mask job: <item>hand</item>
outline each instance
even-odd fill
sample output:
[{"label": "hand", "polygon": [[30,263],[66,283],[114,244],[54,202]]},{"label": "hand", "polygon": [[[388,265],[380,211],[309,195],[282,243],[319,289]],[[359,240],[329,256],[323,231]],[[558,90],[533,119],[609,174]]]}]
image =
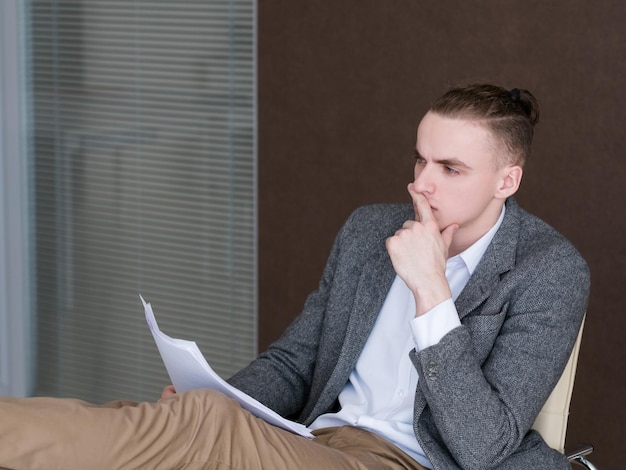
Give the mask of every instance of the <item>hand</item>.
[{"label": "hand", "polygon": [[173,385],[167,385],[163,390],[161,394],[161,399],[165,399],[172,396],[176,395],[176,391]]},{"label": "hand", "polygon": [[407,187],[415,209],[415,220],[409,220],[404,223],[402,228],[386,241],[386,246],[396,273],[402,278],[414,295],[416,302],[416,316],[422,315],[443,301],[451,297],[449,286],[445,276],[446,262],[449,248],[458,225],[453,224],[440,231],[427,199],[423,194],[416,192],[412,183]]}]

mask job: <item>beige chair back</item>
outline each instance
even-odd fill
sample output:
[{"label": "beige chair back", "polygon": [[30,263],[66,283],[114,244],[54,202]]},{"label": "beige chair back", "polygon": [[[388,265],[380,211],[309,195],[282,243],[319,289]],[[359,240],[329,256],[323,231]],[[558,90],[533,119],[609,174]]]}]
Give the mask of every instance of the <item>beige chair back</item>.
[{"label": "beige chair back", "polygon": [[584,323],[584,319],[579,331],[578,336],[569,360],[559,381],[541,410],[533,426],[542,436],[549,446],[563,453],[564,449],[570,402],[572,393]]}]

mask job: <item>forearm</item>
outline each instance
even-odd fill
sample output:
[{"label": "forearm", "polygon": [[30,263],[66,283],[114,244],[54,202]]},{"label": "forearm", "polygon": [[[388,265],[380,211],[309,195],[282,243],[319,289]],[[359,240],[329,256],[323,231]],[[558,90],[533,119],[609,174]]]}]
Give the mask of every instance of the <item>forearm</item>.
[{"label": "forearm", "polygon": [[[533,423],[536,415],[559,378],[577,334],[586,303],[586,295],[563,296],[547,290],[545,279],[539,277],[534,285],[514,303],[501,299],[503,304],[496,309],[489,302],[480,310],[463,318],[463,325],[451,331],[436,344],[411,355],[420,376],[419,389],[424,396],[437,429],[449,450],[461,462],[466,459],[464,468],[489,468],[503,460],[515,451]],[[584,274],[578,279],[568,279],[582,291],[586,290]]]},{"label": "forearm", "polygon": [[[462,326],[449,333],[436,345],[411,355],[420,376],[418,386],[428,405],[429,412],[442,439],[448,449],[463,468],[490,468],[491,464],[502,460],[516,449],[525,433],[519,424],[519,419],[514,416],[515,412],[507,407],[503,398],[496,390],[492,389],[472,351],[468,329]],[[464,460],[473,455],[474,462]]]},{"label": "forearm", "polygon": [[250,395],[283,416],[289,416],[299,412],[303,405],[309,390],[315,364],[320,333],[323,326],[324,308],[326,296],[325,290],[322,288],[309,296],[302,312],[281,337],[246,367],[229,379],[229,383]]},{"label": "forearm", "polygon": [[231,384],[252,396],[283,416],[289,416],[299,412],[303,406],[309,392],[318,354],[319,342],[325,327],[329,299],[342,250],[342,242],[349,223],[347,223],[339,233],[333,245],[321,280],[317,290],[308,296],[302,311],[291,324],[280,338],[246,367],[228,380]]}]

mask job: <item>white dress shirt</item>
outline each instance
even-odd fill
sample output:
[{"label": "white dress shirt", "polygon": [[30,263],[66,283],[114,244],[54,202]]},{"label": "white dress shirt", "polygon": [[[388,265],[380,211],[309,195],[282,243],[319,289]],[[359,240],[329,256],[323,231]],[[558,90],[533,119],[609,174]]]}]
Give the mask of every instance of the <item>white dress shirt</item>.
[{"label": "white dress shirt", "polygon": [[418,380],[418,374],[409,357],[409,352],[413,349],[420,350],[438,343],[449,331],[461,325],[454,302],[467,283],[504,218],[504,206],[498,221],[486,234],[462,253],[447,260],[446,275],[452,294],[451,298],[441,303],[420,317],[415,318],[415,301],[412,293],[400,277],[396,276],[373,328],[348,382],[339,396],[340,408],[339,412],[321,415],[310,425],[310,429],[348,425],[365,429],[377,434],[397,446],[423,466],[433,468],[415,437],[413,429],[413,402]]}]

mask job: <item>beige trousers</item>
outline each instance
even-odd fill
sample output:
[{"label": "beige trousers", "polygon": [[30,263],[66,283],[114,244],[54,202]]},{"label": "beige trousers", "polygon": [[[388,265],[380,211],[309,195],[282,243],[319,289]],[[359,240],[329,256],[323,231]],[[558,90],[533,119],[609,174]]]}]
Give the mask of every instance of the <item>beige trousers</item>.
[{"label": "beige trousers", "polygon": [[372,433],[351,427],[331,428],[316,431],[315,439],[304,438],[270,425],[242,409],[237,402],[211,390],[194,390],[153,403],[113,402],[103,406],[92,405],[79,400],[51,398],[0,399],[0,468],[15,470],[119,470],[230,469],[302,470],[355,469],[361,470],[382,469],[424,469],[420,465],[394,446]]}]

